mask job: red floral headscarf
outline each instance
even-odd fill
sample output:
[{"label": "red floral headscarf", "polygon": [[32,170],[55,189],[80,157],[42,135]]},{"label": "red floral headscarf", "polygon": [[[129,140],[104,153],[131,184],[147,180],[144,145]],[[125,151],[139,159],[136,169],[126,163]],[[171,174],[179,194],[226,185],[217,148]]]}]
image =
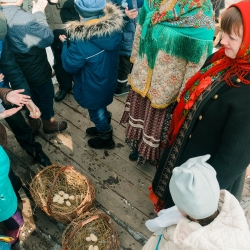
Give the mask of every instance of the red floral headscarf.
[{"label": "red floral headscarf", "polygon": [[235,86],[231,81],[231,76],[236,76],[240,79],[242,83],[250,84],[250,80],[244,78],[246,75],[250,74],[250,0],[246,0],[241,2],[234,4],[229,7],[236,7],[241,12],[243,23],[243,38],[242,43],[238,52],[235,59],[231,59],[225,55],[225,50],[226,49],[222,48],[215,53],[211,60],[212,64],[205,70],[201,70],[194,75],[186,84],[181,96],[178,104],[174,111],[172,120],[170,125],[170,129],[168,134],[169,146],[172,145],[178,133],[190,110],[197,99],[209,85],[211,85],[214,77],[220,75],[218,74],[223,73],[222,80],[226,81],[227,84],[231,86]]}]

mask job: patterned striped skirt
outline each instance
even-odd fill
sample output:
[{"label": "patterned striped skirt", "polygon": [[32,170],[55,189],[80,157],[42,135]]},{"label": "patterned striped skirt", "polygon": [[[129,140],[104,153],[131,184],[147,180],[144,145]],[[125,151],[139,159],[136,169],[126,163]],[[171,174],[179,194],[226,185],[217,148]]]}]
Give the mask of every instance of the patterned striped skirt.
[{"label": "patterned striped skirt", "polygon": [[139,155],[138,159],[137,164],[141,164],[146,165],[147,162],[151,162],[152,164],[157,165],[163,151],[165,147],[167,141],[166,136],[172,116],[173,110],[176,104],[170,104],[167,108],[163,109],[156,109],[151,106],[151,101],[146,97],[144,98],[139,94],[130,89],[125,105],[125,109],[122,117],[120,123],[127,124],[125,132],[126,136],[126,143],[130,146],[132,150],[138,149]]}]

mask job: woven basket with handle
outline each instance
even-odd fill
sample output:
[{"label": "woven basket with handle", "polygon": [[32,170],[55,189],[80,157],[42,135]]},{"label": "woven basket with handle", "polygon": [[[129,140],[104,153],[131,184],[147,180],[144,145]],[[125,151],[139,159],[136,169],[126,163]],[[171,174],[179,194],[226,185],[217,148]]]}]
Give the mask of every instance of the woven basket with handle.
[{"label": "woven basket with handle", "polygon": [[[94,208],[79,217],[73,220],[67,227],[63,233],[62,240],[62,250],[88,250],[91,244],[93,246],[98,246],[98,250],[120,250],[120,245],[118,237],[113,224],[110,217],[100,210]],[[87,239],[92,233],[97,237],[97,241],[87,241]]]},{"label": "woven basket with handle", "polygon": [[[58,164],[53,164],[38,173],[33,179],[30,185],[30,192],[33,199],[37,206],[39,207],[50,216],[54,217],[57,220],[65,224],[69,224],[72,220],[91,208],[93,204],[95,197],[95,190],[93,184],[84,176],[79,172],[75,170],[72,166],[67,166],[63,167]],[[69,206],[66,205],[66,201],[62,204],[53,201],[54,195],[59,193],[59,191],[63,191],[68,194],[74,196],[74,200],[70,200],[71,205]]]}]

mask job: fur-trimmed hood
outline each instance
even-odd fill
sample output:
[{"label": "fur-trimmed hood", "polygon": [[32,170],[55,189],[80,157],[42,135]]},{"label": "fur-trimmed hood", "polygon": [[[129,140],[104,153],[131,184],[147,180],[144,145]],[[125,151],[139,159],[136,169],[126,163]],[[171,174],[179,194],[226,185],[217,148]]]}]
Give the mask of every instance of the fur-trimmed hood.
[{"label": "fur-trimmed hood", "polygon": [[108,3],[107,3],[104,10],[104,16],[98,19],[94,19],[86,22],[85,23],[80,21],[71,21],[67,23],[66,22],[65,28],[71,39],[82,40],[89,40],[94,37],[98,38],[112,35],[114,33],[121,31],[123,26],[123,14],[121,10],[116,6],[114,4]]}]

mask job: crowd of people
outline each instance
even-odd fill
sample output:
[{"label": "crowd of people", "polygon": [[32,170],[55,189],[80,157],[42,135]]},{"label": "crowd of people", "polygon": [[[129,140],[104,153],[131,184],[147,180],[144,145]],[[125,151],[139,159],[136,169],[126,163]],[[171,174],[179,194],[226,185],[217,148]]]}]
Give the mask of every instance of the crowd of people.
[{"label": "crowd of people", "polygon": [[[1,0],[0,22],[0,118],[5,119],[22,148],[44,168],[52,164],[35,137],[41,125],[45,134],[61,132],[67,128],[67,121],[56,121],[54,115],[54,101],[59,102],[73,89],[74,98],[82,108],[87,109],[91,120],[95,126],[87,128],[86,133],[93,138],[88,139],[88,146],[95,149],[111,149],[115,147],[111,122],[112,113],[106,107],[113,102],[113,95],[118,96],[128,93],[121,122],[127,125],[125,133],[126,141],[131,149],[129,159],[143,165],[149,162],[157,167],[149,196],[159,217],[145,224],[154,233],[142,250],[191,249],[250,249],[250,232],[242,209],[239,204],[244,184],[246,169],[250,161],[248,150],[250,139],[249,125],[250,121],[250,30],[250,0],[245,0],[230,6],[222,15],[220,23],[222,32],[221,48],[212,54],[215,24],[214,11],[219,7],[224,9],[224,2],[205,0],[166,0],[110,0],[40,0],[34,2],[19,0]],[[3,148],[8,141],[4,126],[0,123],[0,145],[1,177],[0,220],[6,227],[6,236],[12,237],[9,243],[0,243],[12,245],[17,241],[20,230],[24,222],[18,207],[19,191],[23,189],[29,192],[12,170],[8,157]],[[53,67],[59,86],[59,90],[55,95],[52,80],[52,69],[47,58],[46,49],[50,45],[55,59]],[[22,107],[26,110],[27,124],[21,112]],[[222,239],[217,236],[227,230],[227,237]]]}]

